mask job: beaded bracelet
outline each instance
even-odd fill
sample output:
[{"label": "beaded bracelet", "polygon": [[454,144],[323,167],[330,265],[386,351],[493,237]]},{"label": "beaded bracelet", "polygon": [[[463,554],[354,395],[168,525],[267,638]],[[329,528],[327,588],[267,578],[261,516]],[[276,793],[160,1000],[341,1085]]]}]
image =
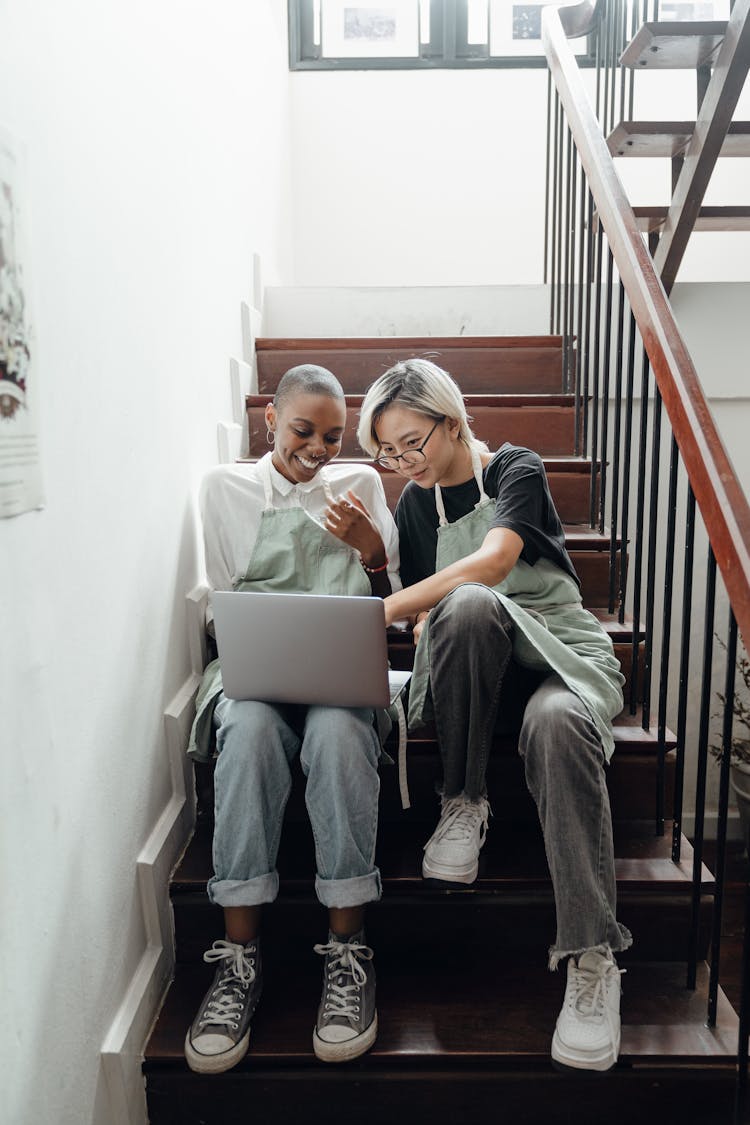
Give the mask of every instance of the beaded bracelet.
[{"label": "beaded bracelet", "polygon": [[387,555],[384,563],[377,567],[369,567],[360,556],[360,561],[363,568],[368,575],[373,575],[385,571],[390,563]]}]

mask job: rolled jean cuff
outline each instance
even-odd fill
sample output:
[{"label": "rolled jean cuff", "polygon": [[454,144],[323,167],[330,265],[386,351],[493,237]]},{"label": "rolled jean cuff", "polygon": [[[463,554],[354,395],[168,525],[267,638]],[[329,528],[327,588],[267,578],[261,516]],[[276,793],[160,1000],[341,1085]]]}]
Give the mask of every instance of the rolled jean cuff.
[{"label": "rolled jean cuff", "polygon": [[210,901],[223,907],[235,907],[254,906],[272,902],[277,898],[279,886],[278,872],[274,871],[246,880],[222,880],[214,877],[207,883],[207,890]]},{"label": "rolled jean cuff", "polygon": [[380,899],[382,893],[380,872],[376,867],[370,874],[344,879],[334,879],[326,880],[316,875],[315,886],[316,893],[321,904],[329,908],[348,908],[363,905]]}]

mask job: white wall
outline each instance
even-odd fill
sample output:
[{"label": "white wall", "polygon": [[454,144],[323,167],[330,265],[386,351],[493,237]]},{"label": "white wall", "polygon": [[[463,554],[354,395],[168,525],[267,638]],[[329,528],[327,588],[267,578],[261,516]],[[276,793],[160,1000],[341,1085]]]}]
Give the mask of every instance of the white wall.
[{"label": "white wall", "polygon": [[227,357],[240,352],[239,302],[250,295],[253,250],[262,253],[269,281],[289,280],[291,256],[288,214],[288,81],[284,6],[276,0],[226,0],[220,5],[194,0],[67,0],[0,0],[0,109],[2,124],[27,145],[45,510],[0,523],[0,587],[3,591],[1,696],[3,777],[0,821],[3,1012],[0,1035],[4,1095],[0,1118],[14,1125],[114,1125],[98,1061],[103,1038],[144,947],[134,862],[169,794],[170,782],[161,713],[189,672],[183,597],[200,571],[193,497],[198,478],[216,459],[215,420],[231,416]]},{"label": "white wall", "polygon": [[[547,80],[543,70],[445,71],[298,73],[292,74],[294,179],[295,282],[299,285],[482,285],[535,283],[542,280],[546,92]],[[520,167],[514,153],[524,154]]]},{"label": "white wall", "polygon": [[390,336],[544,335],[549,332],[549,289],[542,285],[469,286],[446,285],[423,287],[350,287],[304,286],[268,287],[265,294],[264,333],[270,336],[326,337],[347,336]]},{"label": "white wall", "polygon": [[[496,70],[474,71],[297,72],[291,76],[293,119],[295,279],[296,285],[361,286],[536,284],[543,280],[544,189],[546,148],[547,77],[545,70]],[[750,233],[694,235],[678,278],[682,281],[750,281]],[[635,118],[688,120],[695,115],[695,78],[675,71],[637,75]],[[619,160],[618,167],[637,204],[667,204],[670,190],[669,161]],[[750,160],[720,160],[706,203],[750,203]],[[750,118],[750,86],[737,109],[737,119]]]}]

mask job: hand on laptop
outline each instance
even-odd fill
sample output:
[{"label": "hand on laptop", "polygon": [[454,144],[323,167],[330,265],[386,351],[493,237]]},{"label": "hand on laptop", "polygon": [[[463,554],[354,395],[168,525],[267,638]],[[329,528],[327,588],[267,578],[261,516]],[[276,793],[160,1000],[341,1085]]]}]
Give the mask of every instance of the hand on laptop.
[{"label": "hand on laptop", "polygon": [[324,514],[324,526],[335,536],[360,553],[363,564],[369,568],[379,568],[387,563],[386,551],[382,538],[362,501],[351,489],[344,497],[339,497],[329,505]]}]

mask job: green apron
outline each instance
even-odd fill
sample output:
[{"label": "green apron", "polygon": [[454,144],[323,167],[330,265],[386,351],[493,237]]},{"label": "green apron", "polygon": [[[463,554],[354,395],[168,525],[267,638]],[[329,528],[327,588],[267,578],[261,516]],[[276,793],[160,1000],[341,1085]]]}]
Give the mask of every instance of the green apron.
[{"label": "green apron", "polygon": [[[261,592],[282,592],[370,596],[372,592],[369,578],[361,566],[358,553],[319,524],[301,507],[274,509],[270,462],[269,457],[257,463],[264,490],[265,504],[252,556],[242,579],[235,584],[234,589]],[[196,712],[187,752],[190,757],[205,762],[210,759],[213,736],[213,713],[223,687],[218,658],[207,665],[196,699]],[[327,500],[334,499],[324,468],[320,473]],[[390,725],[379,713],[378,717],[381,739],[389,732]]]},{"label": "green apron", "polygon": [[[533,567],[519,558],[509,574],[492,589],[514,621],[513,654],[518,663],[530,669],[557,673],[565,683],[586,705],[598,730],[607,761],[615,746],[610,722],[623,708],[622,684],[624,680],[610,640],[595,617],[582,607],[580,591],[572,578],[548,559],[539,559]],[[477,451],[472,448],[472,464],[481,496],[475,508],[451,524],[447,522],[439,485],[435,485],[435,500],[439,519],[436,570],[441,570],[479,549],[493,523],[495,504],[484,491],[481,461]],[[424,725],[432,716],[429,682],[429,616],[417,645],[409,698],[409,729]]]}]

